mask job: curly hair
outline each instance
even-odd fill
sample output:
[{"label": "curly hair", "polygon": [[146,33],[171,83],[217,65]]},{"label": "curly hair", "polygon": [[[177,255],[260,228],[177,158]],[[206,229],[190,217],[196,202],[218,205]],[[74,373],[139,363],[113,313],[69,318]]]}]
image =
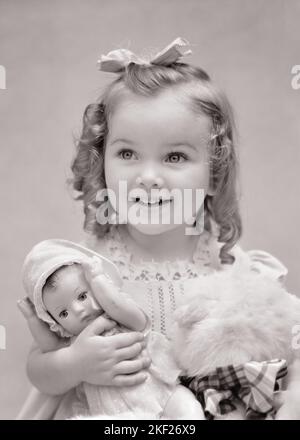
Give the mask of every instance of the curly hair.
[{"label": "curly hair", "polygon": [[187,103],[195,113],[207,115],[211,122],[211,136],[209,148],[210,162],[210,185],[213,195],[207,195],[204,202],[205,224],[205,229],[211,232],[211,219],[217,224],[219,229],[219,236],[218,241],[224,243],[220,250],[220,258],[222,263],[230,264],[234,262],[234,258],[229,252],[241,236],[242,227],[238,204],[237,183],[238,162],[236,150],[234,118],[230,103],[224,94],[215,86],[206,72],[197,67],[182,63],[174,63],[168,66],[152,65],[142,65],[130,63],[106,89],[97,102],[88,105],[84,113],[82,133],[77,143],[77,153],[71,167],[73,174],[71,181],[74,189],[80,193],[76,198],[83,201],[85,218],[84,229],[98,237],[102,236],[107,232],[109,225],[100,225],[96,219],[96,211],[100,204],[96,199],[96,195],[99,190],[106,188],[104,168],[104,160],[105,144],[108,132],[108,121],[112,114],[115,107],[124,95],[132,93],[145,96],[154,96],[171,87],[177,87],[183,95],[187,97]]}]

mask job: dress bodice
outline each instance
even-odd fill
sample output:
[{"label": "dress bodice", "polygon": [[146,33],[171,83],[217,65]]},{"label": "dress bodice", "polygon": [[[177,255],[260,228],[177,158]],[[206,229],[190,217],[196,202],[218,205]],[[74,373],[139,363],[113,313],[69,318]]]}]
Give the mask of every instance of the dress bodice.
[{"label": "dress bodice", "polygon": [[[211,233],[204,231],[199,237],[192,261],[181,260],[160,262],[150,261],[143,261],[139,264],[133,263],[133,259],[125,244],[122,236],[117,226],[112,226],[109,232],[102,239],[89,237],[85,244],[96,252],[109,258],[119,269],[123,282],[123,290],[129,294],[150,318],[152,329],[168,336],[170,335],[173,313],[186,293],[195,283],[201,288],[201,279],[205,278],[217,270],[227,270],[232,266],[227,264],[220,264],[219,253],[222,243],[218,242],[216,232]],[[256,251],[244,252],[239,246],[235,246],[231,252],[235,257],[235,264],[239,264],[242,271],[246,267],[256,271],[261,271],[275,277],[279,278],[287,274],[286,268],[275,258],[263,251]]]}]

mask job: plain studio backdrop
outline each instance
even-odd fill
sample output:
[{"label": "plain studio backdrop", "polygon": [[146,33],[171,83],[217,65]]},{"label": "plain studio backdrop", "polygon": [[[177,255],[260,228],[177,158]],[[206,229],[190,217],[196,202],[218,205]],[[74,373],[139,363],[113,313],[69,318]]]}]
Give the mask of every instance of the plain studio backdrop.
[{"label": "plain studio backdrop", "polygon": [[300,257],[299,235],[300,213],[299,206],[300,130],[299,117],[300,89],[292,89],[292,66],[300,64],[299,36],[300,4],[299,0],[109,0],[11,0],[0,0],[0,64],[6,69],[6,89],[0,89],[1,135],[1,157],[0,168],[1,190],[1,292],[0,326],[0,419],[15,418],[30,388],[25,371],[25,363],[31,340],[26,324],[16,307],[16,300],[24,295],[20,272],[24,256],[34,244],[42,239],[58,237],[78,241],[83,237],[81,204],[73,201],[65,183],[74,151],[73,138],[79,134],[83,111],[86,105],[94,100],[105,84],[114,78],[113,74],[97,72],[96,64],[99,55],[120,47],[131,49],[139,54],[156,53],[178,36],[188,39],[192,44],[193,54],[186,61],[203,67],[227,93],[234,107],[239,133],[239,153],[241,164],[241,207],[244,229],[241,245],[246,249],[264,249],[279,258],[289,269],[287,288],[298,295],[300,291],[299,265]]}]

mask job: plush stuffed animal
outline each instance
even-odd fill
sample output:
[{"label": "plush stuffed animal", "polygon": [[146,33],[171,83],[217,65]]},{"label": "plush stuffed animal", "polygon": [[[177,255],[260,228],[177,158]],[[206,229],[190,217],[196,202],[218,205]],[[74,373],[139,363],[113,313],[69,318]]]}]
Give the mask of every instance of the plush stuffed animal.
[{"label": "plush stuffed animal", "polygon": [[[293,332],[300,323],[300,299],[286,291],[279,281],[268,276],[234,264],[231,268],[198,279],[175,312],[172,338],[174,353],[186,376],[185,382],[194,392],[204,407],[207,418],[257,418],[300,419],[300,349],[293,345]],[[285,386],[287,391],[276,392],[280,384]]]}]

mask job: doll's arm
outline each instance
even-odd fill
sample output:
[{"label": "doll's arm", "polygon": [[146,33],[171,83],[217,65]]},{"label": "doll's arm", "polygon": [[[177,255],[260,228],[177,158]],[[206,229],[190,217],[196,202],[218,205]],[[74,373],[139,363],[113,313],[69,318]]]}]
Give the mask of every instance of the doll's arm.
[{"label": "doll's arm", "polygon": [[118,288],[103,271],[101,260],[96,257],[89,262],[82,263],[85,273],[85,275],[92,289],[94,295],[99,304],[112,319],[130,329],[136,331],[142,331],[145,329],[147,322],[147,318],[145,314],[129,296]]}]

